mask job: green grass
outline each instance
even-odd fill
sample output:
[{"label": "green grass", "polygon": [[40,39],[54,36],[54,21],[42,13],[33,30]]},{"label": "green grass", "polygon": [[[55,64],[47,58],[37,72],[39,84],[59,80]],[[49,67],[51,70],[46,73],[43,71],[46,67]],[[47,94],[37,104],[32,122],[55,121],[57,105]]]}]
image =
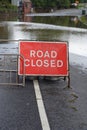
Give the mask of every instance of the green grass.
[{"label": "green grass", "polygon": [[12,5],[9,3],[2,4],[0,1],[0,12],[6,12],[13,11],[17,11],[17,6]]},{"label": "green grass", "polygon": [[82,23],[86,24],[87,26],[87,16],[82,16],[80,19]]},{"label": "green grass", "polygon": [[79,3],[78,5],[78,9],[85,8],[87,5],[87,3]]}]

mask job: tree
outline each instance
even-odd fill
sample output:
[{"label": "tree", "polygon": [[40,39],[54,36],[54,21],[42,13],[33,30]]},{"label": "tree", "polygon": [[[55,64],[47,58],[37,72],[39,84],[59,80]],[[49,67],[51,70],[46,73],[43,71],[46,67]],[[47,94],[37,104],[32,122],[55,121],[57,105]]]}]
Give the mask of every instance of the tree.
[{"label": "tree", "polygon": [[32,1],[32,5],[37,8],[50,8],[48,9],[53,8],[68,8],[70,5],[70,0],[30,0]]}]

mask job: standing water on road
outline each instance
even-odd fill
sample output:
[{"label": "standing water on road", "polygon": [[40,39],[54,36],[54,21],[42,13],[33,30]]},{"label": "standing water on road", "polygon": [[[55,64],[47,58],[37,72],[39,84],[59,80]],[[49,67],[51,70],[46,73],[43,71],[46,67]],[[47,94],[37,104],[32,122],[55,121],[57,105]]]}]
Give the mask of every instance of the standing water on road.
[{"label": "standing water on road", "polygon": [[[66,41],[69,43],[70,61],[71,64],[75,64],[81,66],[86,69],[87,61],[87,26],[83,24],[79,21],[78,17],[72,16],[45,16],[28,16],[26,17],[20,17],[20,18],[15,20],[15,21],[10,18],[10,20],[6,19],[0,20],[0,39],[21,40],[29,40],[52,41]],[[14,45],[11,41],[9,44],[2,42],[0,42],[0,53],[10,52],[11,53],[18,53],[18,42],[14,42],[16,43]],[[2,44],[3,43],[5,44]]]}]

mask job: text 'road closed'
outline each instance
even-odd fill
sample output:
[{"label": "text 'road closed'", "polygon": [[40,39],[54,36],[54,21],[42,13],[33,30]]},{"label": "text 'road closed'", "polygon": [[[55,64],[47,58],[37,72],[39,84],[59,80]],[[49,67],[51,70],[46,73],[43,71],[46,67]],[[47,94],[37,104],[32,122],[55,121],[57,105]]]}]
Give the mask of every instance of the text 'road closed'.
[{"label": "text 'road closed'", "polygon": [[[19,53],[24,56],[25,60],[24,62],[25,68],[25,74],[28,75],[57,75],[61,76],[64,75],[64,76],[68,74],[68,58],[67,47],[67,43],[61,42],[42,42],[38,41],[40,42],[31,41],[27,42],[29,41],[22,41],[20,42]],[[24,73],[22,72],[23,70],[22,65],[22,61],[20,58],[19,63],[19,74],[20,74]]]},{"label": "text 'road closed'", "polygon": [[[61,60],[57,60],[58,54],[57,52],[52,50],[53,51],[47,51],[43,52],[42,50],[36,50],[38,51],[32,50],[30,50],[29,53],[29,59],[25,59],[25,66],[28,67],[28,66],[35,67],[46,67],[46,68],[50,67],[54,68],[55,67],[62,67],[63,65],[63,61]],[[36,61],[35,58],[38,58]]]}]

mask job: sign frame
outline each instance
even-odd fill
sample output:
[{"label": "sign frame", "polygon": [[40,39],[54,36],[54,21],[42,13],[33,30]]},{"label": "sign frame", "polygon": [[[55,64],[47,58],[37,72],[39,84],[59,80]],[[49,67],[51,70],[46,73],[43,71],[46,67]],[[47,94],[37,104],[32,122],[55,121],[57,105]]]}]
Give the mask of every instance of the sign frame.
[{"label": "sign frame", "polygon": [[[64,81],[65,80],[67,76],[68,78],[68,88],[70,85],[70,73],[69,60],[69,46],[68,42],[61,41],[57,42],[53,41],[29,41],[25,40],[23,41],[19,41],[19,55],[21,52],[20,53],[21,48],[20,45],[24,42],[25,43],[29,43],[27,44],[32,43],[33,46],[35,43],[40,44],[38,43],[43,44],[44,44],[48,43],[49,45],[52,44],[58,44],[56,45],[60,44],[63,45],[61,44],[65,44],[67,48],[66,50],[67,52],[66,51],[67,62],[66,60],[67,64],[66,62],[67,66],[67,74],[62,75],[64,74],[60,75],[62,74],[53,74],[55,75],[51,74],[36,74],[32,73],[34,74],[29,73],[31,74],[26,74],[26,73],[25,71],[25,76],[53,76],[64,77]],[[18,75],[23,75],[21,74],[20,73],[20,61],[19,59],[18,70]],[[24,57],[26,59],[24,55],[22,54]],[[25,68],[26,68],[26,67],[25,66]]]}]

